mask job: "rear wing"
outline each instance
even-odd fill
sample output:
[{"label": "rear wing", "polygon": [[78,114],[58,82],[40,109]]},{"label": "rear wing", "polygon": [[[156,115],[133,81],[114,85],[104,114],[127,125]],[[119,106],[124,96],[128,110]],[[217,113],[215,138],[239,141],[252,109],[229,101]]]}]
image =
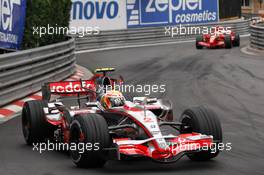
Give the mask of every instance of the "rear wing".
[{"label": "rear wing", "polygon": [[78,81],[73,81],[57,82],[53,82],[47,83],[42,86],[42,94],[43,100],[45,100],[49,101],[51,97],[52,94],[56,95],[65,96],[73,96],[83,94],[92,94],[96,92],[96,87],[94,83],[94,81],[88,80],[82,80]]},{"label": "rear wing", "polygon": [[94,73],[103,73],[103,76],[106,76],[106,73],[109,72],[114,72],[115,70],[115,68],[99,68],[95,70]]}]

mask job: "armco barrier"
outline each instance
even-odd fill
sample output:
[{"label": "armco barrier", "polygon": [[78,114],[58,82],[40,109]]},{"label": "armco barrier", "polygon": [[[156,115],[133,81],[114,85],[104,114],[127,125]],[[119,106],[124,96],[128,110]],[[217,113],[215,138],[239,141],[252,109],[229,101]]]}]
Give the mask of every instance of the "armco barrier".
[{"label": "armco barrier", "polygon": [[260,24],[251,25],[250,28],[250,35],[251,33],[250,40],[250,46],[253,48],[261,50],[264,50],[264,23],[258,23]]},{"label": "armco barrier", "polygon": [[[179,35],[172,37],[168,35],[165,35],[165,27],[158,27],[136,28],[124,30],[108,31],[102,31],[99,35],[80,37],[76,37],[76,50],[80,50],[95,49],[107,47],[113,47],[126,45],[141,44],[153,43],[166,42],[172,42],[176,40],[184,40],[188,39],[195,38],[195,35]],[[231,27],[235,31],[241,34],[248,34],[249,28],[250,20],[236,20],[238,21],[213,23],[204,25],[199,25],[200,26],[205,26],[209,27],[218,25],[226,27]],[[187,26],[192,27],[198,27],[198,25],[189,25]]]},{"label": "armco barrier", "polygon": [[73,38],[69,40],[64,42],[46,46],[28,50],[6,54],[0,55],[0,106],[7,104],[15,100],[26,96],[39,90],[41,86],[44,82],[51,81],[56,81],[64,79],[68,77],[75,72],[75,43]]}]

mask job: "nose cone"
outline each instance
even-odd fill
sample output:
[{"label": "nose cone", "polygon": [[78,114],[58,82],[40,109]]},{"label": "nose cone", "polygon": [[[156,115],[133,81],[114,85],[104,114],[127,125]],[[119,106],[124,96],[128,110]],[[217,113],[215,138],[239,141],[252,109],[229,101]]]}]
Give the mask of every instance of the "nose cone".
[{"label": "nose cone", "polygon": [[210,43],[214,43],[215,39],[214,35],[213,37],[210,38]]}]

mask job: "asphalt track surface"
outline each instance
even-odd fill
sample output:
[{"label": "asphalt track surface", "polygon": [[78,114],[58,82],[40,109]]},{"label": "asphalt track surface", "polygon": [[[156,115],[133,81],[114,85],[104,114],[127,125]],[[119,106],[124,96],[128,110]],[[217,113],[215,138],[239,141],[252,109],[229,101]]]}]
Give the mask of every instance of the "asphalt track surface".
[{"label": "asphalt track surface", "polygon": [[[91,69],[109,66],[117,68],[117,74],[123,75],[128,84],[166,84],[166,93],[160,94],[153,94],[151,95],[169,99],[173,102],[175,118],[175,121],[183,110],[191,106],[206,105],[215,110],[219,115],[222,125],[224,136],[224,142],[232,142],[232,150],[222,152],[216,159],[206,162],[193,162],[185,158],[173,164],[166,165],[144,160],[131,161],[127,162],[109,161],[104,168],[95,170],[79,169],[74,166],[67,154],[59,152],[45,152],[41,154],[34,151],[24,143],[21,130],[20,117],[16,118],[0,126],[0,174],[7,175],[42,175],[117,174],[182,174],[194,174],[198,175],[211,174],[215,175],[230,174],[234,175],[241,174],[264,174],[264,88],[264,61],[263,57],[250,56],[240,52],[239,48],[228,50],[223,49],[203,50],[196,50],[192,43],[171,45],[125,49],[106,51],[102,51],[95,53],[84,53],[77,56],[78,64]],[[248,38],[242,39],[242,47],[248,44]]]}]

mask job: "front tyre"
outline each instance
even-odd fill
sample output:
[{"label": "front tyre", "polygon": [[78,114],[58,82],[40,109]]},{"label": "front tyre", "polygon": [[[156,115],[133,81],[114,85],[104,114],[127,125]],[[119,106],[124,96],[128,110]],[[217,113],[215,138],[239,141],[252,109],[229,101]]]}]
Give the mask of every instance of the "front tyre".
[{"label": "front tyre", "polygon": [[199,42],[203,42],[203,36],[200,35],[196,37],[196,49],[203,49],[203,46],[200,45]]},{"label": "front tyre", "polygon": [[[112,141],[109,133],[108,126],[105,120],[101,115],[97,114],[88,114],[84,115],[77,115],[73,121],[70,128],[70,145],[76,145],[76,150],[70,149],[71,156],[73,161],[78,167],[83,168],[94,168],[103,167],[107,160],[108,152],[105,148],[110,148]],[[92,149],[86,150],[88,149],[80,149],[79,145],[92,145]]]},{"label": "front tyre", "polygon": [[230,35],[225,35],[224,40],[225,48],[227,49],[231,49],[232,47],[232,40]]},{"label": "front tyre", "polygon": [[[215,146],[214,150],[212,153],[211,150],[198,152],[196,153],[188,154],[188,156],[191,160],[202,161],[208,160],[216,157],[219,153],[218,144],[222,142],[222,131],[220,122],[216,114],[212,110],[202,106],[200,107],[195,107],[184,111],[180,119],[180,122],[183,123],[184,128],[188,128],[188,132],[195,132],[207,135],[212,135]],[[182,131],[183,133],[187,131]]]},{"label": "front tyre", "polygon": [[233,44],[235,47],[239,47],[240,45],[240,35],[239,34],[235,34],[235,38],[234,39]]}]

